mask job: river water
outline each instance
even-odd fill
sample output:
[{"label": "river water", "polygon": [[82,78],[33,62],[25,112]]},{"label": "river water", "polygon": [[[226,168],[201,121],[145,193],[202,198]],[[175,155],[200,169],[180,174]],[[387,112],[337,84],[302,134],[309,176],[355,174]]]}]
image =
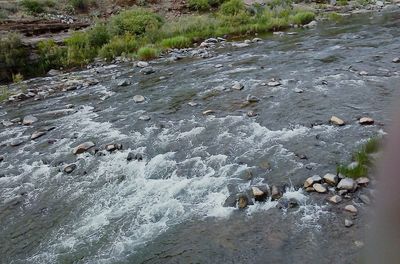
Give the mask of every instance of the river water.
[{"label": "river water", "polygon": [[[39,119],[31,126],[14,125],[0,128],[0,154],[5,158],[0,164],[0,253],[2,263],[307,263],[353,263],[358,260],[360,250],[353,242],[362,239],[362,228],[344,229],[342,215],[316,195],[308,195],[297,189],[308,176],[335,171],[337,162],[349,162],[352,152],[369,138],[383,132],[390,121],[389,114],[399,89],[400,64],[391,63],[393,58],[400,56],[400,12],[354,15],[341,22],[322,22],[315,29],[297,31],[296,35],[268,35],[263,38],[263,42],[240,48],[225,44],[214,50],[214,56],[206,59],[187,58],[174,62],[164,59],[151,63],[156,73],[145,75],[130,64],[118,64],[59,76],[30,80],[28,86],[45,86],[66,79],[96,78],[100,82],[85,89],[55,93],[43,100],[1,105],[0,119],[9,120],[31,114]],[[301,207],[284,211],[275,208],[276,202],[257,203],[245,210],[223,207],[224,202],[231,192],[245,190],[256,184],[293,185],[284,196],[299,199]],[[84,141],[93,141],[101,151],[109,143],[122,143],[123,150],[98,156],[87,153],[76,156],[70,151]],[[56,127],[37,140],[30,140],[30,134],[43,127]],[[360,126],[356,120],[362,116],[372,116],[377,122],[372,126]],[[327,122],[333,114],[342,118],[348,123],[342,127],[332,126]],[[69,175],[62,171],[63,165],[75,162],[78,168]],[[282,84],[276,87],[262,86],[272,78],[280,79]],[[142,154],[143,160],[126,161],[129,152]],[[245,104],[247,95],[257,96],[261,101],[251,104]],[[235,80],[245,85],[242,91],[230,89]],[[134,103],[133,95],[144,95],[145,103]],[[132,83],[126,86],[116,85],[124,78]],[[23,144],[12,147],[10,143],[23,139]],[[245,114],[251,110],[257,113],[257,117],[249,117]],[[139,120],[142,115],[150,115],[151,121]],[[203,110],[215,110],[212,115],[202,115]],[[189,101],[196,102],[197,106],[188,105]],[[368,75],[359,75],[364,70]]]}]

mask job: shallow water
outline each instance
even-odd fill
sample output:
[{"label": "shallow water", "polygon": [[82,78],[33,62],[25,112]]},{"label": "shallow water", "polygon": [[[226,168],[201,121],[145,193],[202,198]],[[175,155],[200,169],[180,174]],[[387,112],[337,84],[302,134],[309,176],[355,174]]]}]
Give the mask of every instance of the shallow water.
[{"label": "shallow water", "polygon": [[[359,229],[345,230],[334,210],[316,197],[305,195],[300,191],[291,190],[285,195],[293,195],[301,201],[300,209],[283,212],[275,208],[274,202],[254,205],[244,212],[222,206],[232,189],[241,190],[260,183],[300,185],[308,176],[335,171],[337,163],[349,161],[352,152],[368,138],[384,131],[389,119],[390,108],[398,92],[400,65],[391,62],[400,49],[400,12],[373,15],[365,14],[345,19],[346,23],[320,23],[316,29],[297,31],[298,35],[266,36],[262,43],[255,43],[245,48],[237,48],[227,44],[215,50],[215,56],[207,59],[186,58],[176,62],[161,60],[152,65],[157,72],[149,75],[139,74],[139,69],[126,64],[115,65],[73,73],[68,78],[94,77],[100,81],[98,85],[63,93],[57,93],[41,101],[25,101],[17,105],[4,105],[0,110],[1,119],[9,120],[33,113],[40,120],[32,126],[0,127],[0,154],[6,158],[0,165],[0,253],[3,263],[215,263],[221,261],[232,263],[306,263],[321,258],[320,263],[355,263],[359,249],[347,244],[361,236]],[[79,144],[91,140],[102,150],[107,143],[121,143],[125,149],[103,156],[84,154],[75,157],[70,150]],[[57,127],[36,140],[29,140],[31,133],[43,126]],[[333,114],[345,119],[348,124],[343,127],[332,126],[327,121]],[[356,119],[364,115],[373,117],[377,122],[374,126],[360,126]],[[61,172],[62,164],[77,163],[77,168],[71,175]],[[31,85],[47,85],[61,77],[32,80]],[[283,85],[276,87],[261,86],[271,78],[280,78]],[[129,152],[143,153],[143,161],[126,161]],[[248,105],[243,104],[249,94],[259,97],[260,102]],[[233,81],[240,81],[245,87],[242,91],[230,90]],[[136,105],[132,98],[138,94],[145,96],[147,102]],[[8,145],[17,138],[26,138],[22,145],[15,147]],[[124,78],[131,79],[131,85],[121,88],[117,83]],[[251,119],[245,115],[249,109],[259,114]],[[209,108],[216,111],[211,117],[201,113]],[[152,119],[148,122],[137,119],[145,113]],[[74,110],[55,112],[67,108],[68,103],[75,105]],[[369,76],[360,76],[359,71],[367,71]],[[189,101],[197,102],[199,106],[188,106]],[[306,155],[308,160],[299,159],[296,155]],[[214,68],[218,64],[223,64],[223,68]],[[305,92],[295,93],[296,88]]]}]

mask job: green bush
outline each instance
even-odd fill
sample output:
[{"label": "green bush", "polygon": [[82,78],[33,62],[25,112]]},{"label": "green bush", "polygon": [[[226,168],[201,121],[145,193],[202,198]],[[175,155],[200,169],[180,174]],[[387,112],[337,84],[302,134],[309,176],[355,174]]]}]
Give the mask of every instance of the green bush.
[{"label": "green bush", "polygon": [[76,10],[85,11],[89,8],[89,1],[87,0],[69,0],[69,4]]},{"label": "green bush", "polygon": [[88,37],[89,45],[92,47],[101,47],[105,44],[109,42],[110,38],[110,35],[107,28],[104,24],[96,24],[93,28],[88,31]]},{"label": "green bush", "polygon": [[188,0],[188,5],[190,9],[198,11],[205,11],[210,9],[210,5],[208,1],[209,0]]},{"label": "green bush", "polygon": [[304,25],[309,23],[315,19],[315,15],[313,12],[307,11],[299,11],[298,13],[290,17],[290,22],[293,24],[300,25]]},{"label": "green bush", "polygon": [[20,35],[14,33],[10,33],[0,40],[0,61],[4,66],[9,74],[9,78],[16,73],[23,72],[26,67],[27,63],[27,59],[29,56],[29,52],[27,48],[22,43]]},{"label": "green bush", "polygon": [[220,10],[221,14],[225,15],[229,15],[231,16],[236,15],[245,10],[245,6],[242,0],[229,0],[228,2],[224,2],[220,7]]},{"label": "green bush", "polygon": [[66,49],[57,45],[54,40],[46,40],[38,43],[39,66],[41,69],[42,73],[46,73],[48,70],[53,69],[59,68],[63,65],[66,60]]},{"label": "green bush", "polygon": [[185,48],[190,46],[191,45],[191,41],[189,38],[182,36],[179,36],[175,37],[169,38],[162,40],[161,45],[165,48]]},{"label": "green bush", "polygon": [[159,52],[158,51],[156,48],[151,47],[147,46],[149,47],[143,47],[138,50],[137,55],[140,60],[150,60],[158,57]]},{"label": "green bush", "polygon": [[224,0],[208,0],[209,5],[213,7],[218,7],[226,1]]},{"label": "green bush", "polygon": [[164,24],[161,29],[161,35],[168,37],[173,37],[179,35],[188,37],[192,39],[197,38],[205,38],[213,35],[214,31],[219,25],[219,21],[215,18],[211,16],[207,15],[198,15],[194,16],[183,16],[174,21]]},{"label": "green bush", "polygon": [[338,0],[337,4],[338,2],[338,5],[343,6],[347,6],[348,4],[348,0]]},{"label": "green bush", "polygon": [[36,14],[43,13],[45,10],[45,6],[43,2],[36,0],[24,0],[20,1],[20,4],[23,8],[27,12],[31,14]]},{"label": "green bush", "polygon": [[109,43],[103,46],[99,52],[99,56],[108,60],[110,60],[116,57],[123,55],[127,55],[132,54],[137,50],[138,46],[138,44],[134,37],[130,35],[126,35],[122,37],[117,36],[113,38]]},{"label": "green bush", "polygon": [[114,16],[111,20],[110,25],[110,30],[113,35],[123,35],[127,33],[134,35],[142,35],[148,31],[153,30],[159,29],[163,23],[162,18],[158,15],[148,10],[144,9],[133,9],[131,10],[127,10],[122,12],[118,15]]},{"label": "green bush", "polygon": [[89,43],[88,34],[81,32],[75,32],[72,36],[65,40],[65,43],[67,47],[66,61],[65,62],[67,66],[83,66],[87,64],[92,61],[97,54],[97,50],[93,47],[91,47]]}]

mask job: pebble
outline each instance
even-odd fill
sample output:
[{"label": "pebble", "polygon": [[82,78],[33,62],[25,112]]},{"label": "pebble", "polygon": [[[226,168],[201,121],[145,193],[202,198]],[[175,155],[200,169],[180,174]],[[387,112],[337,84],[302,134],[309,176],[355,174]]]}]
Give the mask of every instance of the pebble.
[{"label": "pebble", "polygon": [[314,183],[318,183],[321,182],[322,178],[320,176],[316,175],[313,176],[308,178],[307,178],[304,184],[304,188],[310,187],[314,185]]},{"label": "pebble", "polygon": [[302,93],[305,91],[299,88],[295,88],[294,91],[296,93]]},{"label": "pebble", "polygon": [[364,71],[360,71],[359,74],[361,76],[367,76],[368,74],[368,72]]},{"label": "pebble", "polygon": [[147,115],[143,115],[139,117],[139,120],[146,121],[152,120],[151,119],[151,117]]},{"label": "pebble", "polygon": [[20,145],[25,141],[22,139],[17,139],[13,140],[10,144],[10,146],[15,147]]},{"label": "pebble", "polygon": [[25,116],[23,119],[23,125],[31,125],[35,122],[39,120],[35,117],[31,115],[27,115],[29,116]]},{"label": "pebble", "polygon": [[345,178],[341,180],[340,179],[339,185],[338,183],[337,188],[341,190],[354,191],[356,188],[356,184],[354,180],[350,178]]},{"label": "pebble", "polygon": [[325,182],[333,186],[335,186],[338,182],[338,176],[330,173],[329,173],[325,175],[324,174],[323,178]]},{"label": "pebble", "polygon": [[76,155],[79,154],[86,152],[86,151],[95,146],[95,144],[93,142],[89,141],[87,142],[85,142],[81,144],[74,148],[72,152]]},{"label": "pebble", "polygon": [[222,68],[224,66],[222,64],[218,64],[213,67],[217,68]]},{"label": "pebble", "polygon": [[374,124],[374,120],[372,118],[368,117],[363,117],[359,119],[359,123],[362,125],[370,125]]},{"label": "pebble", "polygon": [[192,107],[194,107],[198,105],[198,103],[194,102],[188,102],[188,105]]},{"label": "pebble", "polygon": [[348,191],[346,190],[339,190],[338,193],[338,195],[342,196],[347,194]]},{"label": "pebble", "polygon": [[205,115],[209,115],[215,113],[215,111],[213,110],[206,110],[201,114]]},{"label": "pebble", "polygon": [[321,193],[326,193],[327,191],[327,190],[322,184],[316,183],[312,185],[314,186],[313,187],[316,192]]},{"label": "pebble", "polygon": [[34,132],[31,136],[31,140],[34,140],[46,134],[46,132],[42,131],[38,131]]},{"label": "pebble", "polygon": [[68,164],[64,166],[63,171],[68,174],[73,172],[77,167],[76,164]]},{"label": "pebble", "polygon": [[237,81],[236,80],[233,84],[232,89],[237,90],[242,90],[244,87],[244,85]]},{"label": "pebble", "polygon": [[400,63],[400,57],[397,57],[393,59],[392,62],[395,63]]},{"label": "pebble", "polygon": [[345,211],[356,214],[358,212],[357,208],[353,205],[346,205],[344,208]]},{"label": "pebble", "polygon": [[271,87],[274,87],[279,86],[282,84],[280,82],[275,80],[270,80],[272,81],[267,82],[267,85]]},{"label": "pebble", "polygon": [[330,120],[331,123],[338,126],[342,126],[345,125],[345,122],[341,119],[335,116],[332,116]]},{"label": "pebble", "polygon": [[336,204],[340,203],[342,201],[342,197],[338,195],[335,195],[331,197],[327,200],[330,202]]},{"label": "pebble", "polygon": [[145,101],[145,97],[141,95],[135,95],[133,98],[134,102],[137,103],[141,103]]},{"label": "pebble", "polygon": [[344,222],[345,226],[346,227],[350,227],[354,225],[352,224],[354,224],[352,220],[347,219],[346,218]]}]

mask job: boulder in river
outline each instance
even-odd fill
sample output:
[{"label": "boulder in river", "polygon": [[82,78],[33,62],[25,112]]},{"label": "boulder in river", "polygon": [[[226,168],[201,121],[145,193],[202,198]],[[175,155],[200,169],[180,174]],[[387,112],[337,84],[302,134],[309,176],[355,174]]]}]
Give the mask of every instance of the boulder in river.
[{"label": "boulder in river", "polygon": [[205,111],[204,110],[202,114],[204,115],[208,115],[213,114],[216,112],[213,110],[206,110]]},{"label": "boulder in river", "polygon": [[314,185],[313,183],[313,187],[316,192],[321,193],[326,193],[327,191],[326,187],[319,183],[315,183]]},{"label": "boulder in river", "polygon": [[141,61],[137,62],[136,66],[141,68],[145,68],[149,66],[149,63],[144,61]]},{"label": "boulder in river", "polygon": [[308,178],[307,178],[305,182],[304,183],[304,188],[310,187],[314,185],[316,183],[320,183],[322,179],[320,176],[316,175],[313,176]]},{"label": "boulder in river", "polygon": [[395,63],[400,63],[400,57],[397,57],[393,59],[392,62]]},{"label": "boulder in river", "polygon": [[338,176],[334,174],[329,173],[325,175],[324,174],[323,178],[325,182],[333,186],[337,186],[336,185],[338,182]]},{"label": "boulder in river", "polygon": [[249,200],[246,194],[240,194],[239,196],[238,194],[237,205],[239,209],[243,209],[247,207],[249,203]]},{"label": "boulder in river", "polygon": [[352,224],[354,224],[352,220],[348,219],[345,219],[344,224],[345,222],[345,227],[350,227],[354,225]]},{"label": "boulder in river", "polygon": [[267,85],[271,87],[273,87],[280,86],[281,84],[278,80],[272,79],[268,82],[267,81]]},{"label": "boulder in river", "polygon": [[242,90],[244,87],[244,85],[237,81],[235,81],[232,86],[232,89],[237,90]]},{"label": "boulder in river", "polygon": [[268,188],[259,187],[255,186],[254,185],[251,189],[252,193],[253,196],[256,201],[264,201],[268,196]]},{"label": "boulder in river", "polygon": [[249,94],[246,99],[247,99],[248,102],[251,103],[259,102],[261,100],[257,97]]},{"label": "boulder in river", "polygon": [[357,208],[353,205],[346,205],[344,208],[345,211],[355,214],[358,212]]},{"label": "boulder in river", "polygon": [[143,155],[139,153],[136,153],[136,154],[132,152],[129,152],[127,158],[127,160],[128,162],[133,160],[142,161],[143,159]]},{"label": "boulder in river", "polygon": [[353,179],[349,178],[344,178],[342,179],[341,179],[337,186],[337,188],[341,190],[354,191],[356,189],[357,185],[355,181]]},{"label": "boulder in river", "polygon": [[192,107],[194,107],[198,105],[198,103],[192,101],[187,103],[189,104],[188,105]]},{"label": "boulder in river", "polygon": [[86,142],[85,142],[81,144],[74,148],[72,152],[76,155],[79,154],[83,153],[94,147],[96,145],[92,142],[90,141]]},{"label": "boulder in river", "polygon": [[340,203],[342,201],[342,197],[338,195],[335,195],[331,197],[327,200],[330,202],[336,204]]},{"label": "boulder in river", "polygon": [[309,23],[305,25],[304,24],[304,28],[312,28],[316,26],[317,24],[318,23],[314,20]]},{"label": "boulder in river", "polygon": [[359,123],[362,125],[370,125],[374,124],[374,120],[372,118],[368,117],[363,117],[359,119]]},{"label": "boulder in river", "polygon": [[142,115],[138,118],[140,119],[138,120],[147,121],[151,120],[151,117],[147,115]]},{"label": "boulder in river", "polygon": [[10,146],[15,147],[21,145],[24,141],[24,139],[20,138],[18,138],[14,140],[10,143]]},{"label": "boulder in river", "polygon": [[257,116],[257,113],[253,111],[248,111],[247,114],[248,117],[253,117]]},{"label": "boulder in river", "polygon": [[118,86],[122,86],[121,87],[130,85],[131,84],[129,80],[128,79],[124,79],[118,82]]},{"label": "boulder in river", "polygon": [[29,116],[25,116],[23,119],[23,125],[31,125],[35,122],[39,120],[34,116],[32,115],[27,115]]},{"label": "boulder in river", "polygon": [[363,186],[367,186],[369,184],[370,180],[366,177],[359,177],[361,178],[357,178],[356,181],[358,185]]},{"label": "boulder in river", "polygon": [[359,74],[361,76],[367,76],[368,74],[368,72],[364,71],[360,71]]},{"label": "boulder in river", "polygon": [[332,116],[330,120],[331,123],[338,126],[342,126],[345,125],[345,122],[341,119],[335,116]]},{"label": "boulder in river", "polygon": [[68,164],[63,167],[63,171],[68,174],[73,172],[77,167],[77,165],[75,164]]},{"label": "boulder in river", "polygon": [[271,196],[272,200],[277,200],[281,198],[283,193],[276,185],[273,185],[271,188]]},{"label": "boulder in river", "polygon": [[35,131],[31,136],[31,140],[34,140],[46,134],[46,132],[44,131]]},{"label": "boulder in river", "polygon": [[137,103],[141,103],[145,101],[145,97],[141,95],[135,95],[133,98],[134,102]]}]

